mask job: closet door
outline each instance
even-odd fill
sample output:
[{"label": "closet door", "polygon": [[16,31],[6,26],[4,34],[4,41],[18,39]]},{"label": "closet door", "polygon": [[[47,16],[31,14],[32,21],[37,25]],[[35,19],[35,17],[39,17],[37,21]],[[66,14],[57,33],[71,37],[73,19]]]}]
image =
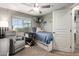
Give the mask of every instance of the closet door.
[{"label": "closet door", "polygon": [[70,14],[69,10],[58,10],[60,11],[55,11],[53,14],[53,31],[55,42],[55,49],[67,52],[71,52],[72,51],[71,42],[71,38],[72,38],[71,34],[72,34],[71,26],[72,22],[71,24],[72,20],[72,18]]}]

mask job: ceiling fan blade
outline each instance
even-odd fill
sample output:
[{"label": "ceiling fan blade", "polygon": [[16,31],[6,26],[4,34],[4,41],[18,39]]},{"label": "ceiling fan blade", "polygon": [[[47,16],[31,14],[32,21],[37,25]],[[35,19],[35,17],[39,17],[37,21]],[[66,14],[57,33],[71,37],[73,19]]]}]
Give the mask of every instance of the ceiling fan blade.
[{"label": "ceiling fan blade", "polygon": [[30,4],[26,3],[20,3],[26,6],[32,7]]},{"label": "ceiling fan blade", "polygon": [[44,5],[46,6],[41,6],[41,8],[50,8],[52,6],[48,5]]},{"label": "ceiling fan blade", "polygon": [[27,12],[32,12],[34,10],[32,9]]}]

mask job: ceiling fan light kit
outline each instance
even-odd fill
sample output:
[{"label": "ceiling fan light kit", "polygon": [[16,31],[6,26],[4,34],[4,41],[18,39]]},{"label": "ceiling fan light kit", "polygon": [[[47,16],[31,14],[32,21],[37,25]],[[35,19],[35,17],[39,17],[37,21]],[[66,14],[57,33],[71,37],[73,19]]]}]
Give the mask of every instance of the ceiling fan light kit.
[{"label": "ceiling fan light kit", "polygon": [[52,5],[46,5],[40,6],[39,4],[41,3],[34,3],[33,8],[30,10],[28,11],[32,13],[42,14],[42,10],[40,9],[51,8],[50,6]]},{"label": "ceiling fan light kit", "polygon": [[35,7],[32,9],[37,12],[39,11],[39,8]]}]

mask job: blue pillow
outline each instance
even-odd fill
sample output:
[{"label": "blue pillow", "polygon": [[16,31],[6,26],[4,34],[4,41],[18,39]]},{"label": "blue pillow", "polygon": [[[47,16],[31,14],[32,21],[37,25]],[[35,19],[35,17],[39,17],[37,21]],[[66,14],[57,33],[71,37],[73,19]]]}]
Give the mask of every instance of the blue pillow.
[{"label": "blue pillow", "polygon": [[36,32],[36,27],[32,27],[32,31],[35,32]]}]

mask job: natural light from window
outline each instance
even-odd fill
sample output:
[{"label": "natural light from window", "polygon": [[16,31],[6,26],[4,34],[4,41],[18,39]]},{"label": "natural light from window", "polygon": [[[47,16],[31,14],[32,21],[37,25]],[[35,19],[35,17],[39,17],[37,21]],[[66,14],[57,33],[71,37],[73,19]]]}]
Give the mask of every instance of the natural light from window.
[{"label": "natural light from window", "polygon": [[13,30],[20,32],[30,32],[31,30],[31,20],[28,20],[28,18],[26,19],[24,18],[12,17],[12,24]]}]

